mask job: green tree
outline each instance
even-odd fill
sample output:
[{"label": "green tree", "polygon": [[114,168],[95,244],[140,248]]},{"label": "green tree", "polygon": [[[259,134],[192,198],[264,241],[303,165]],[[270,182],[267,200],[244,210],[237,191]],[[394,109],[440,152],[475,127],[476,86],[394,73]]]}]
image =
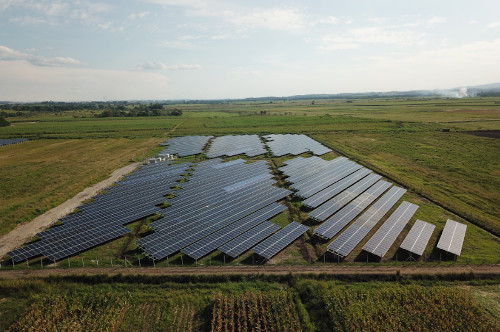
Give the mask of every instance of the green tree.
[{"label": "green tree", "polygon": [[0,127],[10,126],[10,122],[9,122],[2,117],[0,117]]}]

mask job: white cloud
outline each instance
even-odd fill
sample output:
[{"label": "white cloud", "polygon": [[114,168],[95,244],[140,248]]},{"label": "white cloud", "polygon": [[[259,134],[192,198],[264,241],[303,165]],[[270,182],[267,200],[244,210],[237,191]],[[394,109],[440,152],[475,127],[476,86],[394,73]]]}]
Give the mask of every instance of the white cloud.
[{"label": "white cloud", "polygon": [[447,20],[447,19],[443,17],[433,16],[426,22],[429,24],[441,24],[446,22]]},{"label": "white cloud", "polygon": [[137,65],[134,70],[138,71],[153,70],[197,70],[202,68],[202,66],[197,64],[185,64],[169,66],[161,62],[158,62],[153,61],[149,62]]},{"label": "white cloud", "polygon": [[142,11],[144,12],[134,13],[129,15],[128,18],[132,20],[138,19],[142,19],[149,15],[151,13],[148,11]]},{"label": "white cloud", "polygon": [[167,99],[171,97],[171,90],[166,77],[162,75],[148,72],[103,70],[84,68],[52,67],[54,68],[36,66],[24,61],[0,61],[0,87],[0,100],[25,101],[41,101],[45,100],[64,101],[93,100],[120,100],[143,99]]},{"label": "white cloud", "polygon": [[412,31],[408,30],[403,30],[380,27],[369,27],[367,28],[362,28],[352,29],[343,34],[332,34],[324,36],[320,39],[320,43],[319,48],[323,50],[330,50],[353,49],[359,48],[364,44],[398,45],[405,46],[419,44],[424,41],[425,34],[421,33],[416,34]]},{"label": "white cloud", "polygon": [[264,28],[272,30],[298,30],[302,28],[307,24],[304,17],[298,9],[289,9],[273,8],[271,9],[262,9],[254,10],[250,13],[246,14],[241,14],[230,12],[226,12],[226,16],[227,20],[235,25],[247,28]]},{"label": "white cloud", "polygon": [[48,66],[55,67],[60,66],[77,65],[81,65],[85,64],[73,58],[67,57],[60,57],[50,58],[23,53],[4,46],[0,46],[0,60],[7,61],[16,61],[21,60],[26,61],[34,65],[39,66]]},{"label": "white cloud", "polygon": [[493,22],[487,25],[488,28],[495,28],[500,26],[500,21],[495,21],[497,22]]}]

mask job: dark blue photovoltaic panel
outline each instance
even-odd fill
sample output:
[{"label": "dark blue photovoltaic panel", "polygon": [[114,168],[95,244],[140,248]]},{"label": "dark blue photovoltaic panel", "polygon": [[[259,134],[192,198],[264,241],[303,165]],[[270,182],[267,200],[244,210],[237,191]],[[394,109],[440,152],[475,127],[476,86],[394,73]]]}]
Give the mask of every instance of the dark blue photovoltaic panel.
[{"label": "dark blue photovoltaic panel", "polygon": [[272,236],[268,238],[256,246],[251,249],[259,255],[267,259],[271,258],[282,250],[294,241],[310,228],[297,222],[292,222]]},{"label": "dark blue photovoltaic panel", "polygon": [[326,153],[333,151],[311,138],[305,135],[299,134],[280,134],[276,135],[274,134],[263,136],[266,141],[266,145],[270,148],[274,156],[282,156],[287,154],[296,155],[301,154],[307,152],[311,152],[316,155],[322,155]]},{"label": "dark blue photovoltaic panel", "polygon": [[382,180],[375,184],[362,194],[327,220],[316,229],[314,230],[314,234],[324,238],[331,239],[343,229],[367,207],[388,189],[391,185],[391,183]]},{"label": "dark blue photovoltaic panel", "polygon": [[227,243],[219,248],[222,252],[234,258],[239,256],[250,249],[257,244],[277,231],[281,229],[279,226],[273,223],[267,221],[260,224],[246,232],[238,237]]},{"label": "dark blue photovoltaic panel", "polygon": [[244,154],[251,157],[263,154],[267,152],[258,135],[229,135],[227,136],[221,136],[214,139],[206,154],[208,158],[213,158],[223,156],[234,156]]},{"label": "dark blue photovoltaic panel", "polygon": [[362,215],[350,226],[336,238],[333,242],[328,245],[328,251],[336,254],[345,257],[358,245],[373,228],[389,211],[405,193],[407,190],[399,187],[393,187],[379,199]]},{"label": "dark blue photovoltaic panel", "polygon": [[363,250],[382,258],[387,252],[396,239],[418,208],[418,205],[417,205],[404,201],[391,215],[363,247]]},{"label": "dark blue photovoltaic panel", "polygon": [[167,140],[160,145],[167,145],[167,148],[160,152],[160,155],[164,154],[177,155],[180,157],[183,157],[202,153],[204,148],[208,143],[213,136],[186,136],[174,138]]},{"label": "dark blue photovoltaic panel", "polygon": [[263,209],[259,210],[248,216],[230,225],[183,249],[182,252],[195,259],[198,259],[208,254],[232,239],[278,214],[287,209],[285,206],[277,203],[273,203]]}]

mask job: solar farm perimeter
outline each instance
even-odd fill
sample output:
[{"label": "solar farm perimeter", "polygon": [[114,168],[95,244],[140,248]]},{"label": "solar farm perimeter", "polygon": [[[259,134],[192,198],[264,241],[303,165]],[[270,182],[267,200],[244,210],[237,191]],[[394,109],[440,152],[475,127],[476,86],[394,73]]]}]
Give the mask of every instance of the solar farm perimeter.
[{"label": "solar farm perimeter", "polygon": [[[196,263],[204,259],[203,265],[235,261],[249,264],[287,261],[289,247],[298,246],[304,259],[310,263],[319,260],[378,261],[392,259],[411,260],[452,260],[460,256],[467,229],[465,224],[449,219],[435,249],[426,257],[424,252],[430,241],[435,227],[431,221],[423,221],[414,217],[419,206],[408,201],[407,190],[357,163],[341,156],[335,156],[330,149],[306,135],[273,134],[269,135],[186,136],[174,138],[161,143],[166,147],[153,159],[88,203],[79,207],[78,212],[62,218],[60,225],[37,234],[39,240],[7,253],[14,263],[22,263],[45,258],[45,263],[66,262],[77,254],[88,251],[96,254],[95,261],[103,260],[98,248],[104,248],[115,240],[128,239],[136,246],[132,256],[124,254],[125,264],[170,264]],[[315,256],[303,252],[316,251]],[[387,255],[391,248],[394,256]]]}]

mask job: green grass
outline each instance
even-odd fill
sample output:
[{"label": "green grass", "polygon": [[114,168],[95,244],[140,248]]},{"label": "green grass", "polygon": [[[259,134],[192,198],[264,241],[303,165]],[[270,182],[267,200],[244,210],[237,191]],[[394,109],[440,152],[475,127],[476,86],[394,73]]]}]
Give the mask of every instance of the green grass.
[{"label": "green grass", "polygon": [[[499,157],[500,144],[498,140],[465,134],[461,131],[481,129],[500,130],[500,98],[439,99],[379,99],[351,100],[316,100],[313,106],[310,100],[280,100],[249,102],[227,102],[208,104],[181,104],[171,106],[183,109],[183,117],[120,118],[91,118],[89,112],[71,112],[60,115],[46,114],[23,118],[8,118],[15,126],[0,129],[0,138],[15,137],[52,138],[0,148],[0,235],[11,229],[18,223],[27,221],[69,198],[85,187],[106,177],[112,170],[159,150],[156,144],[171,136],[204,134],[208,135],[284,133],[304,133],[312,136],[342,154],[366,166],[409,189],[408,198],[420,206],[417,217],[437,225],[437,229],[425,254],[431,255],[439,233],[447,218],[467,223],[468,227],[464,251],[458,262],[465,263],[498,262],[499,238],[472,225],[469,221],[496,234],[500,234]],[[120,242],[105,244],[118,246],[105,255],[103,249],[93,248],[88,255],[120,259]],[[304,221],[308,214],[299,213],[300,204],[291,202],[292,219]],[[318,257],[324,252],[325,244],[312,244],[307,238],[305,246],[312,246]],[[272,220],[282,227],[290,220],[286,214],[280,214]],[[186,157],[176,162],[199,161],[203,157]],[[291,156],[274,159],[278,168]],[[124,252],[136,256],[135,248],[129,247]],[[336,157],[337,152],[322,156],[328,160]],[[215,264],[221,255],[213,254]],[[396,244],[389,254],[389,258],[395,252]],[[430,200],[420,200],[419,194]],[[406,234],[411,222],[400,237]],[[206,259],[198,263],[209,264]]]},{"label": "green grass", "polygon": [[347,156],[388,177],[472,221],[496,234],[500,234],[500,193],[498,189],[500,185],[499,169],[500,165],[500,141],[493,139],[480,137],[459,133],[447,133],[431,131],[427,132],[388,134],[382,133],[347,134],[331,133],[312,136]]},{"label": "green grass", "polygon": [[150,139],[130,139],[42,140],[32,141],[0,148],[0,204],[0,235],[4,234],[14,228],[17,224],[31,220],[37,216],[62,203],[84,189],[110,176],[113,171],[130,163],[141,160],[151,154],[153,149],[162,140]]}]

